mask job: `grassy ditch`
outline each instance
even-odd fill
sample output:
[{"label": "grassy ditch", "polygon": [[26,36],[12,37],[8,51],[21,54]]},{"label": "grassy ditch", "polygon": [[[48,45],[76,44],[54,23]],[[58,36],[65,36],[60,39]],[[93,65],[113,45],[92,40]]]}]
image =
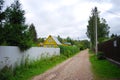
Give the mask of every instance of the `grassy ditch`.
[{"label": "grassy ditch", "polygon": [[99,78],[95,80],[108,80],[111,79],[109,80],[114,79],[120,79],[120,67],[116,66],[118,65],[113,64],[107,60],[105,59],[101,60],[97,59],[98,58],[94,55],[96,54],[91,54],[94,52],[88,51],[91,53],[90,56],[90,61],[92,65],[92,67],[93,73],[94,73],[96,78]]},{"label": "grassy ditch", "polygon": [[[61,52],[60,56],[55,56],[44,58],[39,59],[35,61],[30,61],[32,62],[28,63],[29,61],[27,58],[25,64],[20,64],[22,65],[18,66],[13,70],[10,69],[12,68],[4,67],[0,72],[0,80],[27,80],[32,78],[33,76],[44,73],[45,71],[53,67],[62,62],[68,58],[76,54],[79,50],[79,48],[77,51],[77,47],[71,47],[73,46],[69,47],[62,47],[61,45],[60,49],[61,47],[64,52],[61,51]],[[73,50],[74,48],[75,50],[75,51]],[[71,51],[72,49],[72,53]]]}]

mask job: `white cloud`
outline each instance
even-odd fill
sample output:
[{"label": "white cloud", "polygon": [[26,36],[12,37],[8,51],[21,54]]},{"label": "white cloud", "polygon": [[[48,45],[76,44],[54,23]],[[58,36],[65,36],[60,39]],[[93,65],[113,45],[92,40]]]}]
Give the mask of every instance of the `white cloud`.
[{"label": "white cloud", "polygon": [[[56,36],[59,35],[65,38],[65,37],[69,36],[72,38],[77,39],[79,36],[79,39],[86,39],[87,37],[85,33],[86,33],[88,20],[91,13],[91,11],[97,4],[98,9],[100,12],[100,17],[102,17],[106,19],[108,23],[111,28],[110,31],[115,33],[119,33],[118,30],[114,29],[114,27],[118,28],[120,24],[119,21],[120,18],[117,18],[117,16],[112,14],[108,13],[109,10],[112,10],[114,13],[114,9],[118,14],[120,8],[118,3],[120,3],[120,1],[114,1],[114,2],[111,0],[100,1],[90,0],[35,0],[20,0],[21,4],[22,2],[23,9],[24,9],[26,13],[25,15],[26,19],[26,23],[31,24],[32,22],[35,26],[37,31],[38,37],[46,37],[51,34],[52,35]],[[14,0],[9,0],[9,2],[13,1]],[[117,8],[119,9],[116,9]]]},{"label": "white cloud", "polygon": [[61,0],[61,4],[66,6],[70,6],[75,4],[79,2],[79,0]]}]

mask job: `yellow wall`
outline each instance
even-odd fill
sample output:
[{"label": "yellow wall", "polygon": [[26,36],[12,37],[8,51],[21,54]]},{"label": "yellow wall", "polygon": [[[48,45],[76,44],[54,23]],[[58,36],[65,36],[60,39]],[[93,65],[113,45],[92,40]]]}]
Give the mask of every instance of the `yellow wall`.
[{"label": "yellow wall", "polygon": [[54,39],[50,36],[44,41],[44,47],[58,47],[57,44]]}]

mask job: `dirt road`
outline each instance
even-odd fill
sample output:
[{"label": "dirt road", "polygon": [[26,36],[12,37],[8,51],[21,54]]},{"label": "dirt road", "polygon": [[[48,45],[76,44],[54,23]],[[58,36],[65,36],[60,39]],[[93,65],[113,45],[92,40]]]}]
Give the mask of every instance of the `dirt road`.
[{"label": "dirt road", "polygon": [[46,72],[40,75],[34,77],[33,80],[93,80],[93,75],[91,71],[90,66],[89,57],[88,50],[83,50],[85,51],[81,51],[80,53],[73,57],[67,60],[53,68],[54,69],[49,70]]}]

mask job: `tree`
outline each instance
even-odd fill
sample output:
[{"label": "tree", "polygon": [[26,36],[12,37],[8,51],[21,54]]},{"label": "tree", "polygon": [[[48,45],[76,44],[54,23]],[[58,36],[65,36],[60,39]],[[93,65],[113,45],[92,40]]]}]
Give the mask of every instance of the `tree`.
[{"label": "tree", "polygon": [[[97,16],[97,29],[98,33],[97,38],[98,36],[98,41],[99,43],[103,42],[106,38],[108,38],[110,26],[109,28],[108,23],[107,25],[106,20],[102,18],[103,19],[100,19],[99,14]],[[87,32],[86,33],[91,42],[92,46],[92,49],[94,47],[95,43],[95,18],[94,9],[92,9],[91,16],[90,15],[87,27]],[[97,9],[97,14],[98,12],[98,11]]]},{"label": "tree", "polygon": [[29,28],[29,32],[32,40],[33,42],[37,42],[37,35],[34,24],[31,24]]},{"label": "tree", "polygon": [[83,49],[89,48],[89,41],[87,40],[82,40],[81,39],[80,44],[82,44],[84,48]]},{"label": "tree", "polygon": [[100,43],[104,41],[109,38],[109,30],[110,28],[107,23],[105,19],[103,18],[101,18],[100,26],[98,28],[98,42]]},{"label": "tree", "polygon": [[3,5],[4,5],[4,1],[2,0],[0,0],[0,28],[2,25],[1,26],[2,22],[3,18],[4,20],[4,11],[2,11]]},{"label": "tree", "polygon": [[74,43],[74,41],[68,36],[66,39],[66,41],[71,43],[72,46]]},{"label": "tree", "polygon": [[25,16],[24,18],[25,11],[21,9],[21,5],[18,0],[16,0],[13,4],[12,3],[10,7],[7,7],[6,12],[6,22],[10,24],[24,24],[25,22]]},{"label": "tree", "polygon": [[88,48],[89,48],[89,44],[90,44],[88,40],[73,40],[74,42],[75,47],[76,46],[81,50]]},{"label": "tree", "polygon": [[3,5],[4,5],[4,1],[2,0],[0,0],[0,46],[4,41],[4,33],[3,22],[2,22],[4,19],[4,11],[2,11]]},{"label": "tree", "polygon": [[18,0],[14,1],[13,5],[12,3],[10,7],[7,7],[6,11],[5,9],[5,27],[4,25],[5,31],[5,39],[7,44],[13,46],[19,46],[21,50],[23,50],[28,49],[31,45],[29,43],[30,39],[29,34],[27,30],[28,26],[26,25],[25,24],[25,18],[24,16],[25,12],[26,11],[22,10],[21,5]]},{"label": "tree", "polygon": [[117,37],[117,34],[113,34],[112,33],[111,38],[113,38]]},{"label": "tree", "polygon": [[62,43],[63,41],[63,39],[58,35],[57,39]]},{"label": "tree", "polygon": [[[94,10],[92,10],[91,13],[92,16],[89,17],[89,19],[87,27],[87,33],[86,31],[87,36],[90,40],[92,45],[92,48],[95,44],[95,19]],[[100,20],[98,16],[97,18],[97,24],[101,23],[100,22]]]},{"label": "tree", "polygon": [[43,38],[38,38],[37,41],[39,43],[43,43],[45,39]]}]

